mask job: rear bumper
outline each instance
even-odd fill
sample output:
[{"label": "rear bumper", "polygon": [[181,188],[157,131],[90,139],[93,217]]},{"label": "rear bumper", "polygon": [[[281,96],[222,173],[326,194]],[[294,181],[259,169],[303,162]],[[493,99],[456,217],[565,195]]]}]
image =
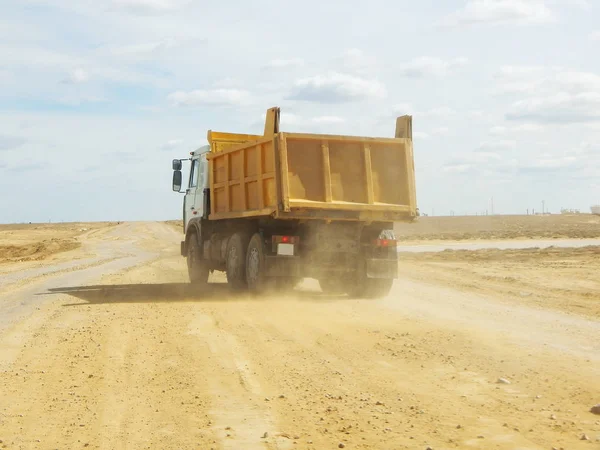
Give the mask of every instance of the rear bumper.
[{"label": "rear bumper", "polygon": [[264,274],[268,277],[296,277],[301,278],[305,277],[304,265],[301,258],[288,256],[265,256],[265,263],[266,269]]}]

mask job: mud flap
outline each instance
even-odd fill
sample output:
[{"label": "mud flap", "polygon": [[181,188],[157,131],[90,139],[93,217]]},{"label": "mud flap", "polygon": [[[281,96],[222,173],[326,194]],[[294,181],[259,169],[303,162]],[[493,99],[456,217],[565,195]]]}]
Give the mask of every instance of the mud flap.
[{"label": "mud flap", "polygon": [[398,277],[398,273],[399,267],[397,259],[393,260],[387,259],[367,259],[366,264],[366,268],[367,278],[372,278],[395,279]]},{"label": "mud flap", "polygon": [[181,241],[180,244],[180,250],[181,256],[186,257],[187,255],[187,250],[185,245],[185,241]]},{"label": "mud flap", "polygon": [[281,256],[265,256],[265,275],[268,277],[304,277],[304,273],[301,262],[299,257]]}]

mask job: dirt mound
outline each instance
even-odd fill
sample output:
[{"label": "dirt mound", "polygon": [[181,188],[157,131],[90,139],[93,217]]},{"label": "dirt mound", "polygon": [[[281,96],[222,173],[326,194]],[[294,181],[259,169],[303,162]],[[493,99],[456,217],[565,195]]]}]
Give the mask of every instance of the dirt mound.
[{"label": "dirt mound", "polygon": [[68,240],[52,238],[52,239],[21,245],[8,245],[0,246],[0,263],[4,262],[27,261],[43,260],[54,254],[71,250],[78,248],[81,244],[74,240]]}]

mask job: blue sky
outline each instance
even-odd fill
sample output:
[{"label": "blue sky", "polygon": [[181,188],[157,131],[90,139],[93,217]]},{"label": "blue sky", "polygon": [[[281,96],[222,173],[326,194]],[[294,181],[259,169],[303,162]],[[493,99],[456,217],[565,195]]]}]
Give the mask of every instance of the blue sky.
[{"label": "blue sky", "polygon": [[392,136],[396,115],[413,114],[419,208],[424,212],[438,214],[482,212],[489,208],[492,196],[496,213],[521,213],[532,208],[541,209],[542,199],[552,212],[564,207],[586,210],[600,198],[600,3],[583,0],[532,0],[364,1],[242,2],[200,2],[188,0],[5,0],[0,18],[0,222],[96,220],[139,220],[180,218],[182,197],[170,191],[170,161],[204,144],[207,130],[261,133],[265,109],[276,105],[282,108],[282,130]]}]

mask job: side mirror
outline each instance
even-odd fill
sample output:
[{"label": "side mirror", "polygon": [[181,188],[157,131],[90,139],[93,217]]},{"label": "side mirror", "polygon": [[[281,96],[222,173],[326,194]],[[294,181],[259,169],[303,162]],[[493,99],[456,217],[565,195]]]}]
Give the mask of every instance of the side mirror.
[{"label": "side mirror", "polygon": [[177,171],[181,171],[182,167],[182,163],[181,160],[175,159],[172,162],[172,170]]},{"label": "side mirror", "polygon": [[182,179],[182,174],[181,170],[175,170],[173,173],[172,189],[176,192],[180,192],[181,191]]}]

